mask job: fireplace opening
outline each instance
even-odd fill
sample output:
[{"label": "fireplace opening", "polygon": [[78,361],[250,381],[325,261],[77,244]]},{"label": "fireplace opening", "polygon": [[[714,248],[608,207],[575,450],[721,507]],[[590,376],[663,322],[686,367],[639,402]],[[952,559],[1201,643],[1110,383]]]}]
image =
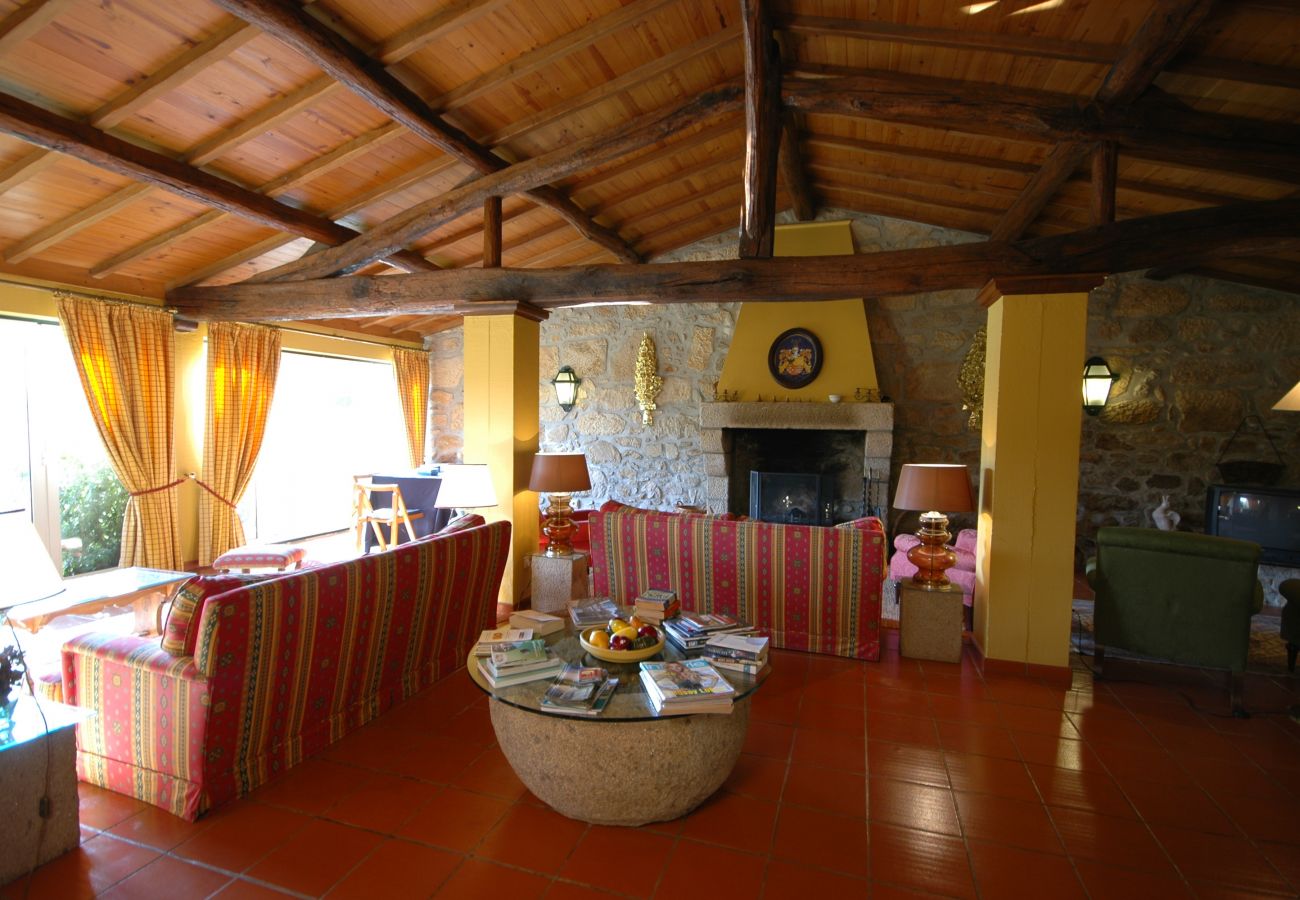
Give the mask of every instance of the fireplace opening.
[{"label": "fireplace opening", "polygon": [[729,429],[732,439],[728,497],[728,508],[731,513],[780,522],[802,521],[808,524],[831,524],[849,520],[863,515],[865,490],[863,445],[865,432],[852,430],[776,429]]}]

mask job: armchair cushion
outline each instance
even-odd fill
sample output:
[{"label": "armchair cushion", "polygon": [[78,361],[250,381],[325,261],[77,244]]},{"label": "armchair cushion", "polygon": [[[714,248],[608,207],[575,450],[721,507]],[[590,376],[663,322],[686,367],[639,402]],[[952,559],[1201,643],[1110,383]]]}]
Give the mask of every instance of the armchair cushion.
[{"label": "armchair cushion", "polygon": [[173,657],[190,657],[194,655],[198,632],[197,614],[205,598],[273,576],[269,574],[218,574],[196,576],[182,583],[175,593],[170,604],[167,619],[162,631],[161,648]]},{"label": "armchair cushion", "polygon": [[1250,618],[1263,600],[1257,578],[1260,547],[1253,543],[1184,532],[1166,532],[1154,529],[1113,527],[1100,529],[1097,536],[1098,552],[1095,563],[1089,566],[1089,580],[1096,593],[1095,623],[1097,647],[1115,647],[1184,664],[1228,669],[1237,674],[1245,670],[1249,641]]}]

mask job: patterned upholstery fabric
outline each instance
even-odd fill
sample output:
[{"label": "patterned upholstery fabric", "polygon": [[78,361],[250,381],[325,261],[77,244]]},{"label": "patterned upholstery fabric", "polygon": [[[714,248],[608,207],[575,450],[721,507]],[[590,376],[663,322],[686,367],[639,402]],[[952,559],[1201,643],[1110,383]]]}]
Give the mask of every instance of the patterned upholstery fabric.
[{"label": "patterned upholstery fabric", "polygon": [[478,514],[470,513],[466,513],[452,519],[441,529],[435,535],[444,535],[471,528],[481,526],[486,523],[484,517]]},{"label": "patterned upholstery fabric", "polygon": [[78,727],[78,772],[82,780],[144,800],[191,820],[208,809],[246,793],[353,730],[417,690],[459,668],[480,632],[492,624],[510,539],[509,523],[496,523],[340,563],[301,571],[205,596],[200,606],[195,656],[178,658],[162,649],[157,639],[90,635],[67,642],[62,653],[65,701],[97,710],[99,714]]},{"label": "patterned upholstery fabric", "polygon": [[278,546],[249,546],[234,548],[224,553],[212,562],[212,567],[219,570],[273,567],[286,570],[289,566],[301,564],[307,552],[304,547],[290,545]]},{"label": "patterned upholstery fabric", "polygon": [[198,636],[198,611],[206,597],[222,593],[240,586],[257,582],[274,575],[232,574],[196,576],[181,584],[174,594],[169,607],[167,620],[163,628],[161,648],[173,656],[193,656]]},{"label": "patterned upholstery fabric", "polygon": [[885,543],[880,521],[871,519],[866,530],[812,527],[629,510],[594,513],[591,518],[591,553],[595,593],[628,605],[646,588],[675,589],[685,610],[730,613],[766,629],[776,647],[876,660],[880,653],[879,626]]}]

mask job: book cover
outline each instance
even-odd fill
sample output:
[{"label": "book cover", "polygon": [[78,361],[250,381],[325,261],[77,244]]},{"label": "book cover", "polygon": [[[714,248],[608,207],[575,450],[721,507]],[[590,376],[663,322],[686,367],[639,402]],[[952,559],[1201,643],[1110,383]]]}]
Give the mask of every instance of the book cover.
[{"label": "book cover", "polygon": [[534,639],[508,644],[494,645],[490,658],[493,666],[498,670],[506,669],[544,661],[547,659],[547,648],[545,640]]},{"label": "book cover", "polygon": [[579,601],[571,601],[569,605],[570,616],[574,624],[579,627],[587,627],[607,624],[610,619],[619,617],[619,608],[610,598],[596,598],[591,600]]},{"label": "book cover", "polygon": [[522,671],[512,672],[496,675],[490,670],[490,661],[480,660],[476,663],[480,673],[492,688],[496,689],[553,677],[563,668],[563,663],[558,657],[536,668],[528,668]]},{"label": "book cover", "polygon": [[709,696],[701,696],[690,699],[689,702],[667,702],[655,692],[655,683],[648,672],[642,670],[639,675],[646,688],[646,697],[652,709],[659,715],[686,715],[700,713],[731,714],[734,705],[730,696],[713,697]]},{"label": "book cover", "polygon": [[647,589],[640,594],[636,599],[636,603],[664,607],[671,605],[677,598],[676,592],[671,590],[655,589]]},{"label": "book cover", "polygon": [[640,663],[641,670],[647,674],[653,683],[655,692],[662,696],[667,704],[679,699],[701,696],[730,696],[735,690],[707,660],[697,659],[687,660],[666,662],[654,661]]},{"label": "book cover", "polygon": [[765,636],[751,635],[732,633],[712,634],[705,643],[708,651],[717,655],[741,658],[758,659],[766,656],[768,650],[769,638]]},{"label": "book cover", "polygon": [[542,636],[563,630],[565,624],[564,619],[542,612],[534,610],[522,610],[511,614],[509,622],[512,628],[526,629],[531,628],[535,636]]},{"label": "book cover", "polygon": [[544,696],[540,707],[549,712],[570,715],[593,717],[598,716],[608,704],[619,683],[619,678],[609,678],[601,683],[594,696],[588,704],[580,706],[563,706],[549,704]]}]

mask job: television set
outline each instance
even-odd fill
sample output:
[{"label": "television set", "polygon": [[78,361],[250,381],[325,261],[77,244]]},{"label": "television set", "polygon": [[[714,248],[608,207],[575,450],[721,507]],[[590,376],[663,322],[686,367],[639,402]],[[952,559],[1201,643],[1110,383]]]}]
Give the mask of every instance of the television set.
[{"label": "television set", "polygon": [[1207,490],[1206,530],[1208,534],[1254,542],[1262,547],[1261,563],[1285,566],[1300,566],[1300,489],[1222,485],[1212,485]]}]

